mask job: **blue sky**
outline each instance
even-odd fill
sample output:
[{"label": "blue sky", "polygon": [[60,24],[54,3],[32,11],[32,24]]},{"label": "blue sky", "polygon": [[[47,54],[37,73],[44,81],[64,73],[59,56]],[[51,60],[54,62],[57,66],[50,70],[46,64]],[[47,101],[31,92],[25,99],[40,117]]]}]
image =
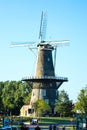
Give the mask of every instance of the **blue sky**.
[{"label": "blue sky", "polygon": [[62,84],[62,85],[59,90],[65,89],[64,90],[68,93],[71,100],[76,101],[78,95],[81,89],[86,86],[87,82],[87,77],[86,79],[87,71],[87,58],[86,60],[87,52],[87,1],[85,0],[32,0],[0,0],[0,81],[15,80],[21,80],[23,76],[24,78],[25,76],[34,75],[36,59],[35,57],[29,49],[25,47],[11,48],[10,49],[10,45],[12,41],[17,42],[34,41],[38,42],[39,30],[41,13],[42,11],[47,12],[47,25],[46,40],[54,41],[57,40],[66,40],[64,39],[70,40],[70,45],[68,46],[64,46],[60,47],[57,49],[56,70],[56,74],[57,76],[68,77],[69,82]]}]

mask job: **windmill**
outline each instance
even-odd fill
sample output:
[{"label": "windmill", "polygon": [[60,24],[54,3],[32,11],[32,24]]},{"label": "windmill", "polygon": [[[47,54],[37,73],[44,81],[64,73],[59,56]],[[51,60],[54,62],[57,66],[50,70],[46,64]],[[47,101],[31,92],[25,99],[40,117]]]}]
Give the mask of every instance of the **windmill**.
[{"label": "windmill", "polygon": [[[37,61],[36,65],[35,74],[33,77],[26,77],[21,80],[25,81],[29,83],[32,82],[33,84],[32,93],[30,103],[30,114],[31,114],[33,103],[40,99],[43,99],[46,103],[50,105],[52,109],[51,113],[54,114],[54,108],[55,102],[58,98],[58,89],[61,85],[63,82],[67,82],[69,80],[65,77],[56,77],[55,75],[55,71],[56,55],[56,50],[58,46],[69,42],[69,40],[55,41],[47,41],[45,40],[46,26],[46,14],[42,12],[41,19],[40,29],[39,36],[39,41],[38,43],[34,42],[26,42],[21,44],[17,44],[13,43],[11,46],[13,47],[18,46],[22,46],[26,47],[26,46],[31,50],[33,51],[34,48],[37,48],[38,50],[37,57]],[[55,50],[54,61],[54,65],[53,62],[52,52],[54,50]]]}]

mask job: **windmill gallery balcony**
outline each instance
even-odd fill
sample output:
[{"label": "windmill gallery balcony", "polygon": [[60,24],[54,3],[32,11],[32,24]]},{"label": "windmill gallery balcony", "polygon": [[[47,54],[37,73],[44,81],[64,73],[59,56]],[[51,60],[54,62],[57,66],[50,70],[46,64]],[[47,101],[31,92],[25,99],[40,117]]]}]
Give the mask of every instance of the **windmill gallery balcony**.
[{"label": "windmill gallery balcony", "polygon": [[66,81],[64,82],[68,81],[68,78],[64,77],[60,77],[50,76],[37,76],[39,77],[33,76],[29,76],[31,77],[26,77],[22,78],[22,81],[26,81],[39,82],[43,80],[48,81],[57,81],[55,82],[60,81]]},{"label": "windmill gallery balcony", "polygon": [[[39,84],[37,83],[42,84],[40,83],[44,84],[39,86],[41,86],[41,88],[46,88],[44,87],[49,88],[49,87],[50,86],[50,88],[54,88],[54,86],[57,90],[63,82],[67,82],[68,80],[68,78],[62,77],[48,76],[41,76],[37,77],[31,76],[32,77],[28,77],[22,78],[22,81],[25,81],[29,83],[32,82],[36,84],[36,83]],[[39,85],[35,85],[34,88],[39,88],[37,86]],[[53,84],[56,83],[56,85],[51,85],[52,84]],[[49,85],[46,84],[51,84]]]}]

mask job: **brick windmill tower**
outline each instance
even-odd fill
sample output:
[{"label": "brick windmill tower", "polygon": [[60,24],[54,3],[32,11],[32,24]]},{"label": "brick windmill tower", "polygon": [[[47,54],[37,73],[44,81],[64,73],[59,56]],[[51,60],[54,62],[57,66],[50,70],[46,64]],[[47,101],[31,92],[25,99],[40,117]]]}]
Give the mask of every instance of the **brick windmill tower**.
[{"label": "brick windmill tower", "polygon": [[[30,106],[30,110],[29,108],[30,112],[31,112],[33,108],[32,107],[33,103],[40,99],[43,99],[46,103],[50,105],[52,109],[52,115],[54,112],[54,108],[55,102],[58,98],[58,89],[61,85],[63,82],[67,82],[69,80],[66,78],[60,77],[56,77],[55,74],[55,69],[56,53],[56,49],[59,44],[64,44],[69,42],[68,40],[58,41],[45,41],[46,22],[46,13],[45,15],[42,11],[41,19],[40,30],[39,36],[39,40],[38,44],[35,43],[18,45],[16,44],[12,46],[27,46],[33,49],[33,45],[35,48],[35,45],[38,51],[37,56],[37,58],[36,67],[34,76],[32,77],[23,78],[22,80],[28,82],[28,83],[33,82],[32,95],[31,94]],[[53,61],[52,51],[55,51],[54,63]]]}]

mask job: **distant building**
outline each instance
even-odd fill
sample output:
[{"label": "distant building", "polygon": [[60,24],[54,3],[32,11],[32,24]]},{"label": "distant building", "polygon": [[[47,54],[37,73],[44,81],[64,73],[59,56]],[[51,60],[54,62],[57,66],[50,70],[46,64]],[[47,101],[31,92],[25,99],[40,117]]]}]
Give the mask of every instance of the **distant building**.
[{"label": "distant building", "polygon": [[[31,105],[27,104],[25,106],[24,104],[20,110],[20,116],[25,117],[30,117],[35,116],[35,114],[33,109],[31,109]],[[33,116],[32,114],[33,112]]]}]

